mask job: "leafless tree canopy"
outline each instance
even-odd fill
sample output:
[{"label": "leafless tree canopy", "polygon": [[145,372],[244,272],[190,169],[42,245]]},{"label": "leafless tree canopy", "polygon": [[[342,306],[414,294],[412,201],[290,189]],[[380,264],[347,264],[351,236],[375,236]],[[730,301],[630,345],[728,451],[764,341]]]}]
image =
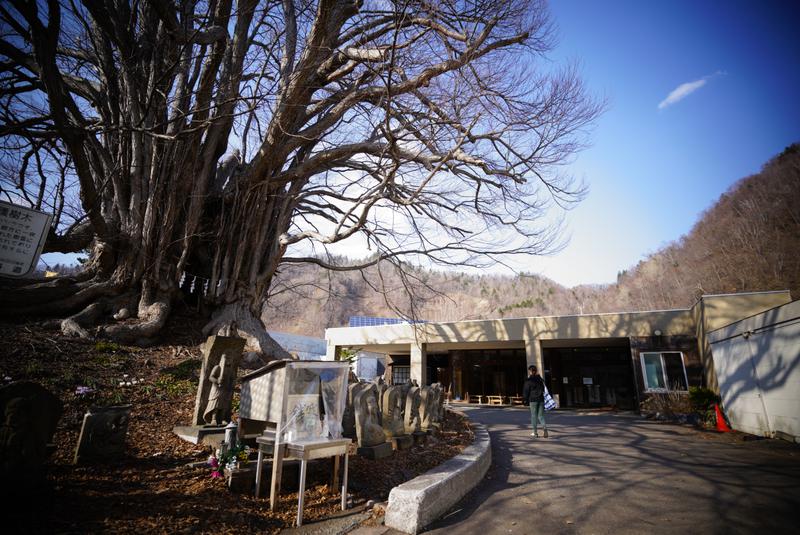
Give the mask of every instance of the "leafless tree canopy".
[{"label": "leafless tree canopy", "polygon": [[543,3],[523,0],[342,1],[170,0],[40,1],[11,0],[0,7],[2,79],[0,94],[3,194],[15,201],[54,211],[55,225],[47,246],[52,252],[91,248],[90,269],[73,283],[20,289],[16,298],[35,308],[46,298],[49,312],[77,313],[62,324],[81,335],[87,325],[129,302],[137,320],[104,328],[108,336],[131,341],[157,334],[182,286],[216,310],[209,332],[232,326],[254,335],[264,330],[258,318],[274,275],[282,262],[313,262],[334,269],[355,268],[332,261],[325,248],[347,239],[359,241],[371,261],[426,257],[437,263],[482,265],[510,254],[542,253],[558,236],[542,216],[548,202],[571,203],[583,192],[558,170],[581,145],[601,106],[586,96],[573,68],[557,69],[542,58],[553,46],[553,31]]}]

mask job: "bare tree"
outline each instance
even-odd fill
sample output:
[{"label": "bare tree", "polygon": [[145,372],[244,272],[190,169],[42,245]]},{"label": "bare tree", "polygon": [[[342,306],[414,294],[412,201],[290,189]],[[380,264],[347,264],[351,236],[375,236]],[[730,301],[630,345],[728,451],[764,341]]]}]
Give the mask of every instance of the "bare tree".
[{"label": "bare tree", "polygon": [[[392,1],[118,0],[29,2],[12,0],[0,6],[0,57],[4,65],[0,107],[3,118],[3,191],[13,199],[52,209],[57,216],[48,250],[91,250],[89,266],[81,278],[14,289],[5,304],[16,312],[73,314],[61,327],[79,334],[123,306],[130,306],[135,318],[102,328],[106,335],[128,343],[157,335],[181,291],[192,292],[214,311],[207,332],[235,328],[258,339],[264,351],[276,351],[259,318],[273,278],[282,263],[312,262],[334,270],[355,269],[386,260],[401,268],[401,259],[447,264],[484,265],[515,254],[539,254],[554,246],[558,229],[542,217],[550,200],[565,205],[580,199],[583,191],[559,170],[584,143],[586,130],[603,107],[587,97],[573,68],[556,69],[541,58],[553,47],[552,28],[543,2],[519,0]],[[326,248],[346,240],[358,240],[370,260],[350,265],[333,260]]]}]

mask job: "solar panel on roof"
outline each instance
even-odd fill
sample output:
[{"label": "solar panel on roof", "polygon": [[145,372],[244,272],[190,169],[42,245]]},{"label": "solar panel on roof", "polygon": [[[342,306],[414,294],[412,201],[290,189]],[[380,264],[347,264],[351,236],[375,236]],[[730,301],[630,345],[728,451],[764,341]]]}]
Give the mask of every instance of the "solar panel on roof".
[{"label": "solar panel on roof", "polygon": [[367,316],[351,316],[349,319],[349,327],[359,327],[374,326],[398,324],[419,323],[425,323],[425,320],[411,320],[399,318],[371,317]]}]

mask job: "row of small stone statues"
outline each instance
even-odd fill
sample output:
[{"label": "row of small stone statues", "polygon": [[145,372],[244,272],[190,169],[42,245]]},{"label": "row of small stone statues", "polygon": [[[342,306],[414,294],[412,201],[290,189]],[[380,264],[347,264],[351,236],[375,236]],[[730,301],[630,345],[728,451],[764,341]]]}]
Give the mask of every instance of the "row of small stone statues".
[{"label": "row of small stone statues", "polygon": [[381,382],[365,382],[351,383],[348,387],[347,404],[343,420],[344,435],[356,439],[360,448],[374,447],[386,443],[393,443],[394,448],[403,448],[411,444],[410,437],[419,435],[439,426],[444,417],[444,390],[441,384],[419,387],[414,380],[402,385],[389,386]]}]

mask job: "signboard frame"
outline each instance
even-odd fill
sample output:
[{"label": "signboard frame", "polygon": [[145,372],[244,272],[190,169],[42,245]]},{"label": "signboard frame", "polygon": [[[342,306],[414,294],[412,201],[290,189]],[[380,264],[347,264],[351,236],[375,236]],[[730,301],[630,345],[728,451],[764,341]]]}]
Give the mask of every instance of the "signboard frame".
[{"label": "signboard frame", "polygon": [[[11,260],[4,258],[4,250],[0,249],[0,277],[21,278],[28,276],[35,271],[49,231],[53,215],[46,212],[0,200],[0,227],[2,246],[7,247],[5,243],[13,244],[16,240],[17,246],[36,243],[36,247],[24,252],[19,249],[14,250],[15,255],[28,255],[23,261],[18,259],[13,261],[16,266],[19,261],[28,263],[27,270],[23,268],[18,272],[8,272],[3,265]],[[20,219],[24,221],[31,220],[34,216],[37,220],[37,227],[23,230],[24,223],[15,222]],[[44,223],[39,225],[42,217],[44,217]],[[15,230],[21,234],[14,234]],[[14,236],[18,236],[15,241]]]}]

